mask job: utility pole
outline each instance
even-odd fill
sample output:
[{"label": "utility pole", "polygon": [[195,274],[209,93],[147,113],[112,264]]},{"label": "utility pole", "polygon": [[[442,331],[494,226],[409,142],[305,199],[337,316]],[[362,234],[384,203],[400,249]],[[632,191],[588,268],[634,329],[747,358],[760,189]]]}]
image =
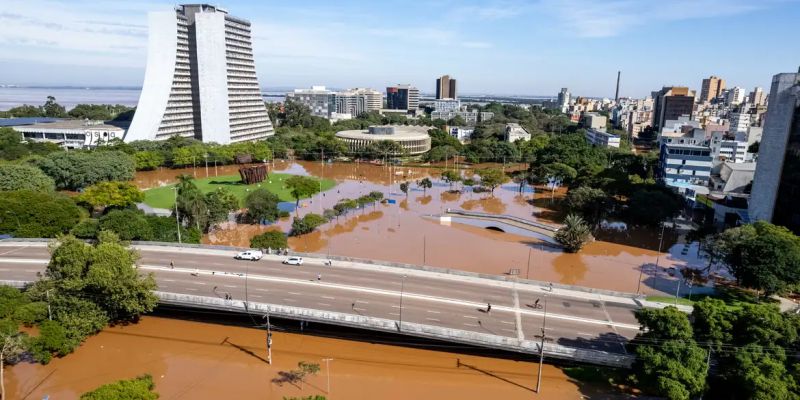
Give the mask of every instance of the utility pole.
[{"label": "utility pole", "polygon": [[654,285],[656,290],[658,290],[657,288],[657,284],[659,272],[659,266],[660,256],[662,249],[663,240],[665,224],[662,221],[661,226],[661,231],[659,239],[659,244],[656,261],[655,267],[655,271],[654,276],[655,274]]},{"label": "utility pole", "polygon": [[330,380],[330,361],[335,360],[332,358],[326,358],[322,359],[326,364],[327,384],[327,393],[329,397],[331,393]]},{"label": "utility pole", "polygon": [[181,238],[180,223],[177,204],[177,193],[178,189],[176,185],[173,188],[174,192],[175,206],[176,221],[177,227],[177,233],[179,244],[183,243],[182,242]]},{"label": "utility pole", "polygon": [[426,235],[423,235],[423,265],[427,264],[426,263]]},{"label": "utility pole", "polygon": [[526,275],[526,279],[529,279],[529,277],[531,258],[532,248],[529,248],[527,266]]},{"label": "utility pole", "polygon": [[546,334],[546,327],[547,305],[547,296],[545,296],[544,301],[544,312],[543,323],[541,331],[542,331],[540,347],[540,357],[538,375],[536,393],[540,395],[541,382],[542,378],[543,362],[544,347]]}]

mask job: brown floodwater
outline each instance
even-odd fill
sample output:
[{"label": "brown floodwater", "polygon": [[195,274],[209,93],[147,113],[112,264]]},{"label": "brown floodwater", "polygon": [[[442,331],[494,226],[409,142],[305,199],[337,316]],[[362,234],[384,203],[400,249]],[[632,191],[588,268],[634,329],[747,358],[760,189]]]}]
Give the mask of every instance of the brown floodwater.
[{"label": "brown floodwater", "polygon": [[[265,362],[265,332],[257,329],[145,316],[138,324],[108,328],[89,339],[72,354],[43,365],[23,362],[6,370],[6,387],[11,399],[76,399],[81,394],[103,384],[144,374],[152,374],[160,399],[280,399],[285,396],[326,395],[328,399],[454,399],[528,399],[537,397],[534,392],[538,365],[534,362],[492,358],[447,351],[437,351],[278,332],[273,334],[273,366]],[[578,399],[585,395],[598,395],[597,389],[572,381],[559,368],[544,364],[541,398],[562,399]],[[290,384],[279,386],[270,381],[280,372],[294,369],[300,361],[318,363],[322,370],[297,387]]]},{"label": "brown floodwater", "polygon": [[[364,163],[276,162],[270,171],[319,176],[336,180],[337,186],[310,199],[302,200],[295,214],[301,216],[309,212],[320,213],[344,198],[356,198],[372,191],[382,191],[387,197],[396,200],[395,204],[374,204],[350,213],[322,226],[311,234],[290,238],[289,245],[293,250],[425,265],[501,275],[513,268],[519,269],[525,278],[629,292],[636,292],[642,277],[641,291],[648,294],[657,292],[653,287],[658,245],[659,233],[651,229],[635,228],[623,232],[601,231],[598,235],[599,239],[589,244],[578,254],[568,254],[547,246],[535,238],[493,231],[459,223],[441,224],[433,217],[451,208],[495,214],[506,214],[547,223],[556,223],[564,217],[559,209],[559,201],[566,193],[565,187],[552,191],[542,187],[520,193],[517,184],[509,182],[495,189],[493,193],[477,193],[458,184],[449,185],[441,180],[441,169],[374,165]],[[252,236],[273,229],[289,232],[292,218],[286,218],[270,226],[229,224],[203,237],[203,243],[247,247]],[[137,172],[136,183],[144,188],[175,182],[175,176],[186,173],[204,176],[205,168],[195,169]],[[691,259],[681,255],[679,250],[659,257],[659,276],[667,277],[670,269],[692,263]],[[664,239],[664,252],[678,246],[676,237],[666,232]],[[431,177],[435,185],[431,189],[423,190],[414,183],[425,177]],[[216,170],[220,174],[237,174],[238,166],[223,166]],[[399,190],[399,183],[409,181],[411,188],[406,195]],[[461,174],[472,177],[474,170],[465,168]]]}]

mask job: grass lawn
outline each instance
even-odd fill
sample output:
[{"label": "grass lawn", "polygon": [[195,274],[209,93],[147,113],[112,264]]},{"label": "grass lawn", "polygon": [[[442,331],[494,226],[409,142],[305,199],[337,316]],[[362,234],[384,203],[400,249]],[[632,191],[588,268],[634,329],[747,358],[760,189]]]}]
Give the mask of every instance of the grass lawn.
[{"label": "grass lawn", "polygon": [[[647,296],[645,300],[653,302],[664,303],[674,305],[675,303],[675,297],[669,296]],[[683,297],[678,297],[678,305],[683,305],[692,306],[694,303],[694,301]]]},{"label": "grass lawn", "polygon": [[[261,187],[277,195],[281,201],[292,201],[296,200],[290,195],[290,190],[283,185],[283,181],[292,175],[290,174],[270,173],[268,179],[261,183],[253,185],[246,185],[242,183],[240,176],[236,175],[222,176],[196,179],[194,182],[203,193],[209,192],[221,187],[227,188],[243,202],[248,192]],[[168,209],[174,206],[174,192],[172,188],[176,185],[165,186],[146,190],[144,203],[152,207]],[[321,185],[323,192],[335,186],[335,181],[331,179],[323,179]]]}]

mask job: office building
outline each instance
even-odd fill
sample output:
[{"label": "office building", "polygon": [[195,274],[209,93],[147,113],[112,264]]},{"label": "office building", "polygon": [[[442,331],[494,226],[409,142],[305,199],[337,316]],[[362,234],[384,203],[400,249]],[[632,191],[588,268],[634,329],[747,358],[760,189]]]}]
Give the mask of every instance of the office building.
[{"label": "office building", "polygon": [[585,135],[586,141],[595,146],[606,147],[610,147],[619,148],[621,139],[620,136],[608,133],[603,130],[603,131],[591,128],[586,129]]},{"label": "office building", "polygon": [[355,117],[365,112],[378,111],[382,108],[382,93],[371,89],[361,88],[356,88],[334,93],[332,98],[333,103],[333,112],[341,114],[348,114]]},{"label": "office building", "polygon": [[715,76],[708,77],[710,78],[703,79],[702,84],[701,92],[699,100],[701,102],[709,102],[714,99],[720,96],[725,88],[725,81],[722,79]]},{"label": "office building", "polygon": [[729,120],[730,120],[729,131],[733,133],[742,132],[747,132],[750,125],[751,114],[741,111],[736,112],[731,112]]},{"label": "office building", "polygon": [[473,132],[474,132],[474,128],[460,127],[450,127],[449,131],[451,136],[457,139],[462,143],[464,143],[470,139]]},{"label": "office building", "polygon": [[454,111],[459,111],[461,108],[461,101],[454,99],[438,99],[433,101],[433,109],[436,111],[443,111],[447,112]]},{"label": "office building", "polygon": [[431,149],[431,139],[428,133],[428,127],[420,126],[402,126],[404,125],[392,126],[387,125],[385,126],[371,126],[364,130],[350,130],[337,132],[335,136],[340,140],[347,144],[350,152],[357,153],[364,151],[371,144],[385,140],[396,142],[403,148],[404,154],[387,154],[390,156],[415,155],[419,155],[428,151]]},{"label": "office building", "polygon": [[691,119],[694,107],[694,95],[696,94],[687,87],[663,87],[662,90],[652,93],[652,97],[654,102],[654,115],[653,126],[656,131],[659,131],[667,120],[676,120],[684,116]]},{"label": "office building", "polygon": [[444,75],[436,80],[436,99],[457,99],[456,79],[448,77],[450,75]]},{"label": "office building", "polygon": [[675,190],[689,200],[695,201],[697,194],[709,194],[708,185],[712,168],[711,148],[703,146],[675,143],[662,143],[659,162],[659,178],[661,182]]},{"label": "office building", "polygon": [[731,136],[719,131],[712,133],[709,142],[712,157],[715,164],[727,162],[740,163],[746,162],[748,158],[747,155],[748,144],[746,138],[746,133],[744,132]]},{"label": "office building", "polygon": [[292,92],[287,93],[286,98],[286,102],[295,102],[308,107],[312,115],[323,118],[329,118],[332,112],[336,112],[335,103],[334,92],[329,90],[324,86],[313,86],[308,89],[296,89]]},{"label": "office building", "polygon": [[800,235],[800,208],[797,203],[800,195],[800,121],[800,73],[781,73],[773,77],[768,101],[769,105],[759,149],[758,160],[749,207],[749,215],[752,220],[766,220],[778,225],[785,226]]},{"label": "office building", "polygon": [[399,110],[416,111],[419,106],[419,89],[410,85],[407,84],[403,85],[398,85],[387,87],[386,91],[387,109]]},{"label": "office building", "polygon": [[569,106],[570,102],[570,93],[567,88],[562,88],[557,97],[557,106],[562,112],[566,112]]},{"label": "office building", "polygon": [[176,135],[198,139],[204,142],[226,143],[264,139],[274,133],[260,90],[253,58],[250,22],[230,15],[225,10],[206,4],[178,5],[173,11],[153,12],[149,14],[148,58],[143,86],[136,112],[124,140],[164,140]]},{"label": "office building", "polygon": [[433,111],[431,114],[431,119],[433,120],[440,119],[445,121],[449,121],[457,116],[462,118],[464,120],[464,124],[469,126],[473,126],[478,123],[479,113],[476,111]]}]

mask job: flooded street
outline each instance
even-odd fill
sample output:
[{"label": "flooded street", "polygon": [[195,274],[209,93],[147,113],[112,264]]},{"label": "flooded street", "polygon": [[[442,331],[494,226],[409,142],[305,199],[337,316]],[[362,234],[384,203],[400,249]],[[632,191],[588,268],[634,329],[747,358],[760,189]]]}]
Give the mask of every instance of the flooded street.
[{"label": "flooded street", "polygon": [[[560,188],[553,193],[544,188],[526,186],[520,194],[518,184],[509,182],[495,189],[493,193],[475,193],[457,183],[451,185],[441,180],[441,169],[400,167],[353,163],[292,162],[276,161],[270,171],[318,176],[337,180],[337,187],[302,201],[296,212],[299,216],[309,212],[320,213],[344,198],[352,199],[379,190],[395,203],[367,205],[320,227],[313,233],[289,239],[292,250],[465,270],[482,273],[501,274],[519,268],[521,277],[539,280],[628,292],[656,293],[654,286],[660,278],[668,277],[670,268],[700,263],[676,241],[675,235],[665,234],[662,256],[658,258],[660,277],[655,277],[659,234],[650,229],[633,229],[621,232],[601,231],[600,239],[589,244],[578,254],[568,254],[544,244],[536,238],[494,231],[461,223],[442,224],[436,217],[451,208],[493,214],[505,214],[554,225],[560,218],[555,206],[567,190]],[[247,247],[252,236],[274,228],[288,233],[292,218],[286,218],[270,226],[230,224],[205,236],[202,243]],[[205,168],[138,172],[136,182],[140,187],[147,188],[174,182],[175,176],[184,173],[205,177]],[[416,180],[431,176],[433,188],[426,190],[417,187]],[[238,166],[217,167],[218,175],[237,173]],[[410,189],[407,194],[400,192],[399,183],[409,181]],[[472,170],[464,170],[464,176],[471,176]],[[209,174],[214,175],[215,169],[209,166]]]},{"label": "flooded street", "polygon": [[[146,316],[138,324],[109,328],[89,339],[74,353],[45,365],[22,363],[7,370],[6,387],[12,399],[76,399],[80,394],[103,384],[147,373],[152,375],[161,399],[280,399],[284,396],[324,394],[329,399],[409,399],[413,398],[504,399],[528,399],[537,397],[534,392],[538,363],[457,354],[458,346],[434,347],[430,350],[424,350],[279,332],[273,334],[273,366],[265,363],[264,330]],[[594,390],[573,382],[557,367],[545,365],[541,398],[578,399]],[[286,383],[282,387],[270,382],[279,372],[296,368],[298,361],[318,363],[322,369],[318,375],[309,377],[300,388]]]}]

